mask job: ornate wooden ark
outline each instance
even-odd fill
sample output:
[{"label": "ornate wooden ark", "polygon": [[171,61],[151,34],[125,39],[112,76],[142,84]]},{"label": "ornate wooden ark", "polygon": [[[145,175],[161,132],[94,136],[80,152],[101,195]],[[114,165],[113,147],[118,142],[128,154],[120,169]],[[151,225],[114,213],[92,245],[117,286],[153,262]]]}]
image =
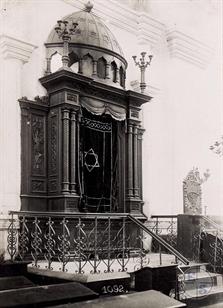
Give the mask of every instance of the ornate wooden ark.
[{"label": "ornate wooden ark", "polygon": [[[74,13],[58,22],[58,26],[50,34],[46,44],[47,62],[46,76],[40,78],[40,82],[47,91],[47,96],[42,98],[37,97],[32,101],[25,98],[20,99],[22,119],[22,185],[21,190],[22,210],[39,211],[90,212],[135,213],[139,217],[144,217],[142,209],[142,138],[143,130],[140,119],[140,111],[141,105],[149,101],[151,97],[129,90],[125,91],[125,78],[127,63],[123,56],[120,46],[110,31],[99,18],[91,12],[92,7],[88,4],[84,11]],[[63,67],[51,74],[51,61],[55,53],[61,54]]]}]

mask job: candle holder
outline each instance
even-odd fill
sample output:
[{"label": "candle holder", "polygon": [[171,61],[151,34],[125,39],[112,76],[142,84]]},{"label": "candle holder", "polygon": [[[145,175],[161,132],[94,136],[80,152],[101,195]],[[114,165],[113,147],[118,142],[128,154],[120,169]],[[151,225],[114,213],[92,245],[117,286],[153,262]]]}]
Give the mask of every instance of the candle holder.
[{"label": "candle holder", "polygon": [[58,21],[57,22],[58,25],[59,26],[55,27],[56,34],[57,32],[59,38],[62,38],[63,42],[63,46],[62,65],[62,69],[68,70],[72,70],[68,67],[69,61],[69,41],[70,41],[72,36],[76,33],[76,29],[78,25],[78,23],[73,22],[71,27],[69,28],[68,29],[69,22],[64,20],[65,21],[60,20]]},{"label": "candle holder", "polygon": [[134,61],[136,66],[139,66],[141,74],[141,80],[140,85],[141,93],[143,94],[146,88],[145,77],[145,73],[147,66],[151,63],[153,56],[151,55],[147,56],[149,57],[149,61],[145,61],[146,52],[141,52],[141,57],[138,62],[137,59],[136,61],[137,56],[132,56],[132,57]]}]

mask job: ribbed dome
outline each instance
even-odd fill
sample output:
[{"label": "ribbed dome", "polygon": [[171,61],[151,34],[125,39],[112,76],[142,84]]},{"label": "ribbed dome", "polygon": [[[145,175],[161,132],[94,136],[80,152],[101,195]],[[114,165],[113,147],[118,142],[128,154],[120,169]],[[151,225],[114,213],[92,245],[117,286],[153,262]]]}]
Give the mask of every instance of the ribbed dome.
[{"label": "ribbed dome", "polygon": [[[77,30],[75,34],[71,38],[70,44],[80,45],[95,46],[100,48],[104,48],[115,53],[124,58],[122,50],[116,39],[112,33],[108,28],[102,21],[100,18],[91,12],[92,7],[86,6],[86,10],[79,11],[67,16],[62,19],[68,21],[70,26],[74,22],[78,23]],[[62,43],[62,39],[58,37],[58,35],[54,29],[53,29],[50,34],[47,40],[46,44],[55,44]]]}]

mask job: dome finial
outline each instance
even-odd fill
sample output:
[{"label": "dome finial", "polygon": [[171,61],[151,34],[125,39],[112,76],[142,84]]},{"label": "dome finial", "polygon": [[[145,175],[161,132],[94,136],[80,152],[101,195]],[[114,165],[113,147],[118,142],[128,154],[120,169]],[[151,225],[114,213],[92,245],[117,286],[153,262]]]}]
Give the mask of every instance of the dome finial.
[{"label": "dome finial", "polygon": [[93,3],[90,1],[88,1],[85,5],[85,11],[89,12],[90,13],[93,7]]}]

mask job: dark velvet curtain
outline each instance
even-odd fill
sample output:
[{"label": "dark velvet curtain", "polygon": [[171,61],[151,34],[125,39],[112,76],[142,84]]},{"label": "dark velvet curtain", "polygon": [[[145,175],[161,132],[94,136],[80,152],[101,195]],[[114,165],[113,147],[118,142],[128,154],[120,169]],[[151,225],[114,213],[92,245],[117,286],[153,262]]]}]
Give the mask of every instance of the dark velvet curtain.
[{"label": "dark velvet curtain", "polygon": [[81,164],[80,168],[81,172],[81,209],[91,212],[107,212],[114,211],[115,204],[117,204],[116,198],[117,190],[116,186],[117,182],[116,178],[117,172],[117,122],[108,115],[102,115],[100,116],[94,115],[87,111],[83,107],[82,114],[80,137],[80,142]]}]

